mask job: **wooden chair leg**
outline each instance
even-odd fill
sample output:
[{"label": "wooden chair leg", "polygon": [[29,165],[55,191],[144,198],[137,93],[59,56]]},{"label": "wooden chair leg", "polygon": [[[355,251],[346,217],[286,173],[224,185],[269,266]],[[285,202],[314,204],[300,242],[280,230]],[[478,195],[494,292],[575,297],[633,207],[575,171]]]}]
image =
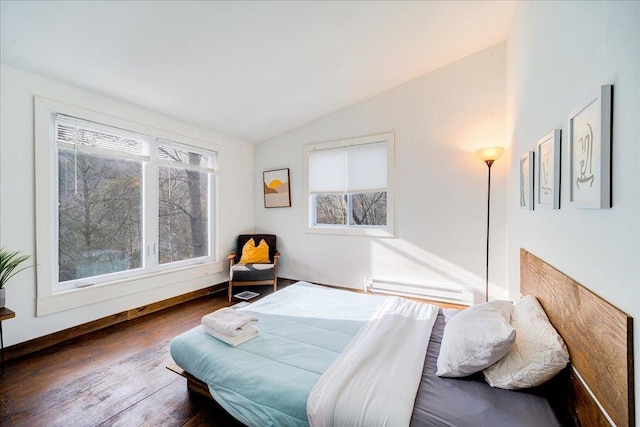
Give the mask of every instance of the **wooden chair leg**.
[{"label": "wooden chair leg", "polygon": [[232,283],[233,282],[229,281],[228,292],[228,301],[231,302],[232,294]]}]

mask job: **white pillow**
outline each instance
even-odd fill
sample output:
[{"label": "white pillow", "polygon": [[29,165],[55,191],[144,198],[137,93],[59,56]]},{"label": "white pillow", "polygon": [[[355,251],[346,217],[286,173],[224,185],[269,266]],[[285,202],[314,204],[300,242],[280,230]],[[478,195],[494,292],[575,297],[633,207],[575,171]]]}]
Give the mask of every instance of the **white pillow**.
[{"label": "white pillow", "polygon": [[512,303],[508,301],[490,301],[492,302],[478,304],[464,310],[454,316],[445,326],[440,351],[437,362],[437,370],[436,375],[447,377],[463,377],[479,371],[493,364],[505,355],[511,347],[516,337],[515,329],[510,325],[510,313],[513,307]]},{"label": "white pillow", "polygon": [[542,307],[534,296],[528,295],[516,304],[512,314],[511,324],[516,328],[516,339],[512,348],[505,357],[492,366],[484,370],[484,377],[491,386],[506,389],[517,389],[537,386],[552,378],[564,368],[569,361],[569,355],[564,342],[549,321]]}]

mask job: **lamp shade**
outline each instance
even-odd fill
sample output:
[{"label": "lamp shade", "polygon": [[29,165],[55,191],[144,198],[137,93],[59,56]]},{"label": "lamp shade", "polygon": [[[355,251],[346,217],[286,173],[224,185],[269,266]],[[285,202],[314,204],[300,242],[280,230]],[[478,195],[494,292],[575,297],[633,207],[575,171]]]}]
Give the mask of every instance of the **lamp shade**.
[{"label": "lamp shade", "polygon": [[477,157],[481,160],[486,162],[487,161],[494,161],[498,159],[502,156],[504,152],[504,148],[496,146],[494,147],[487,147],[479,149],[476,152]]}]

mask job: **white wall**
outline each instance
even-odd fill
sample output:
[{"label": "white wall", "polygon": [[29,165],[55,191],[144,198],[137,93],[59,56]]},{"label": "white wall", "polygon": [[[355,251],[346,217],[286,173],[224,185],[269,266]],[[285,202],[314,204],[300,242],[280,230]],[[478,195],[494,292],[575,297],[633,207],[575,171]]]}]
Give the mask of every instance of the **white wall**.
[{"label": "white wall", "polygon": [[[258,145],[256,151],[256,229],[277,234],[282,255],[279,276],[357,288],[362,287],[365,277],[393,279],[411,283],[438,282],[450,287],[465,285],[476,290],[476,300],[484,300],[487,166],[475,157],[475,150],[486,145],[505,145],[505,45],[501,44],[418,78],[358,104],[331,114],[298,129]],[[396,135],[396,238],[305,234],[307,198],[303,191],[303,144],[360,136],[391,131]],[[492,251],[491,281],[495,283],[490,292],[493,299],[504,295],[505,276],[504,267],[504,210],[505,162],[497,161],[492,170]],[[262,171],[287,166],[291,175],[292,207],[264,209],[262,197]]]},{"label": "white wall", "polygon": [[[34,166],[34,95],[74,105],[78,107],[101,112],[141,124],[217,145],[220,159],[219,186],[219,220],[221,258],[235,246],[235,237],[240,232],[254,230],[254,200],[252,191],[254,175],[246,172],[254,170],[254,149],[252,145],[184,124],[153,113],[10,67],[2,65],[0,71],[0,191],[0,246],[35,255]],[[3,323],[5,346],[18,343],[119,312],[226,281],[229,275],[224,271],[206,276],[207,267],[203,266],[199,280],[165,284],[152,291],[144,292],[42,317],[35,317],[36,287],[36,269],[26,270],[13,278],[6,287],[7,306],[16,312],[16,318]]]},{"label": "white wall", "polygon": [[[507,190],[507,238],[509,291],[514,298],[518,293],[519,273],[518,266],[519,248],[524,247],[638,320],[640,316],[640,131],[640,2],[565,2],[518,2],[507,46],[507,90],[508,132],[511,148]],[[583,104],[602,84],[614,84],[612,170],[613,208],[600,210],[578,209],[568,205],[568,173],[567,140],[562,141],[562,166],[561,207],[559,211],[542,210],[530,212],[520,210],[518,206],[518,155],[534,148],[536,141],[554,128],[561,128],[566,140],[568,115]],[[635,334],[636,396],[640,396],[640,340]],[[636,419],[640,419],[640,405],[636,405]]]}]

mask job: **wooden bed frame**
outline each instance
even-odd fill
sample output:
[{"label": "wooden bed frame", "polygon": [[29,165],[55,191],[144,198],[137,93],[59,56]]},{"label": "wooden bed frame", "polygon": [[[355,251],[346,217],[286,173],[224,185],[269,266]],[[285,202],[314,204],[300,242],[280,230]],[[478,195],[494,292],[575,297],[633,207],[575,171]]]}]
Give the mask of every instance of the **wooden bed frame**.
[{"label": "wooden bed frame", "polygon": [[521,291],[523,295],[532,294],[539,300],[553,325],[565,341],[571,358],[570,386],[568,409],[575,424],[579,426],[635,426],[633,347],[633,318],[582,286],[572,279],[524,249],[520,249]]},{"label": "wooden bed frame", "polygon": [[[553,325],[564,339],[570,354],[572,364],[569,376],[569,392],[563,405],[571,422],[578,426],[635,426],[633,358],[633,319],[629,316],[561,272],[522,248],[520,252],[521,276],[521,293],[534,295],[540,302]],[[169,369],[186,378],[188,389],[212,399],[207,385],[174,364]]]}]

